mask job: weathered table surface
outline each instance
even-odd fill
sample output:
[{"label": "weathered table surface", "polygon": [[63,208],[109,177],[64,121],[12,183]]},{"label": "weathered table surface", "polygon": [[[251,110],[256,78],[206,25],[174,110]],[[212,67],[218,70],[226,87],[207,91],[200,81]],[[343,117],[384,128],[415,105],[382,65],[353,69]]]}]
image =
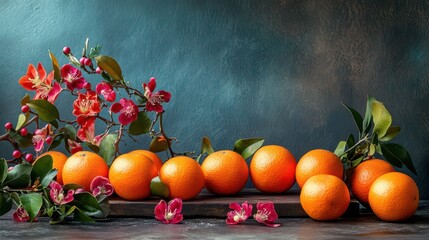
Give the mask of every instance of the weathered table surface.
[{"label": "weathered table surface", "polygon": [[[17,223],[12,220],[10,212],[0,218],[0,239],[369,239],[373,238],[396,239],[429,239],[429,200],[420,201],[419,209],[411,219],[403,223],[390,223],[381,221],[371,213],[361,207],[359,216],[345,217],[337,221],[329,222],[318,222],[306,217],[293,217],[277,219],[283,225],[278,228],[271,228],[261,225],[250,218],[244,224],[232,226],[225,224],[225,218],[190,218],[185,215],[185,219],[182,223],[175,225],[167,225],[156,221],[153,217],[147,218],[135,217],[131,218],[117,217],[111,218],[91,224],[84,224],[73,222],[61,225],[49,225],[47,218],[41,218],[37,223]],[[185,206],[189,204],[185,202]]]}]

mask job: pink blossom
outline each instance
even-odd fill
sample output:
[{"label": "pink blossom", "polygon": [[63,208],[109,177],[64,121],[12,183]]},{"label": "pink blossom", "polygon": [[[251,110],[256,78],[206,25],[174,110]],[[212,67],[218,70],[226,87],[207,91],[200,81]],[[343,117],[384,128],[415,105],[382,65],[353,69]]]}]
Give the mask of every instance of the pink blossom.
[{"label": "pink blossom", "polygon": [[144,82],[143,87],[145,91],[144,95],[147,99],[146,106],[147,111],[163,112],[163,108],[162,103],[165,102],[169,102],[171,98],[171,93],[167,92],[168,91],[161,90],[157,92],[154,92],[154,91],[156,87],[156,79],[154,78],[150,78],[149,82],[147,84],[145,83]]},{"label": "pink blossom", "polygon": [[273,227],[278,227],[282,224],[277,223],[279,224],[273,223],[278,219],[278,215],[275,210],[274,205],[272,202],[259,202],[261,203],[257,203],[257,212],[258,213],[254,214],[254,219],[259,222],[265,224],[266,226]]},{"label": "pink blossom", "polygon": [[76,68],[69,64],[65,64],[61,69],[61,76],[63,80],[66,84],[68,89],[72,90],[77,89],[82,89],[86,81],[82,76],[82,74],[80,70]]},{"label": "pink blossom", "polygon": [[114,91],[112,86],[108,83],[104,81],[98,84],[97,83],[96,90],[97,94],[102,95],[106,101],[110,102],[114,102],[116,98],[116,92]]},{"label": "pink blossom", "polygon": [[175,224],[181,222],[183,219],[183,214],[181,214],[182,206],[182,200],[179,198],[174,198],[173,200],[169,201],[168,205],[164,200],[162,200],[155,206],[154,212],[156,220],[160,221],[166,224]]},{"label": "pink blossom", "polygon": [[14,213],[13,214],[13,219],[17,222],[26,222],[30,220],[30,217],[26,210],[22,207],[18,207]]},{"label": "pink blossom", "polygon": [[232,210],[227,213],[227,216],[226,223],[232,225],[238,224],[243,222],[249,217],[253,214],[252,213],[253,206],[246,201],[240,206],[237,202],[232,202],[229,206]]},{"label": "pink blossom", "polygon": [[32,138],[32,142],[36,152],[40,152],[43,150],[45,141],[48,136],[50,133],[50,125],[48,124],[43,128],[41,129],[37,129],[34,133]]},{"label": "pink blossom", "polygon": [[53,181],[49,184],[50,192],[50,197],[53,202],[57,205],[62,206],[60,205],[66,204],[74,200],[73,194],[74,196],[74,190],[68,190],[67,194],[65,196],[64,188],[63,190],[62,185],[55,181]]},{"label": "pink blossom", "polygon": [[69,147],[71,155],[75,153],[83,150],[83,148],[80,143],[77,142],[70,139],[67,139],[67,143]]},{"label": "pink blossom", "polygon": [[91,191],[93,196],[95,197],[99,195],[104,195],[109,196],[113,194],[114,190],[114,189],[110,182],[108,178],[102,176],[98,176],[94,178],[91,183],[90,188]]},{"label": "pink blossom", "polygon": [[137,119],[138,113],[138,108],[134,103],[133,101],[125,98],[122,98],[119,103],[113,103],[110,110],[115,113],[121,112],[118,119],[119,121],[122,125],[126,125],[129,124]]},{"label": "pink blossom", "polygon": [[103,134],[95,136],[95,117],[89,117],[85,119],[86,121],[78,124],[82,124],[77,133],[78,138],[82,141],[88,142],[92,144],[93,145],[99,146],[100,143],[104,135]]}]

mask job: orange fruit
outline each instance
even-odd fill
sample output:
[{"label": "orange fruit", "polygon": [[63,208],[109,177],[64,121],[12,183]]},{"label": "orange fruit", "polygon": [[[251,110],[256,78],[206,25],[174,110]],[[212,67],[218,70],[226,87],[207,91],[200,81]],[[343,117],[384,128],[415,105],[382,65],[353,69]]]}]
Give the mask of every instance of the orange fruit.
[{"label": "orange fruit", "polygon": [[68,158],[66,155],[60,152],[56,151],[47,151],[39,156],[35,161],[35,162],[39,159],[44,156],[49,155],[51,156],[53,161],[53,165],[52,167],[53,169],[57,169],[58,171],[56,178],[56,180],[59,184],[63,184],[62,175],[62,170],[64,165]]},{"label": "orange fruit", "polygon": [[391,172],[383,175],[376,179],[370,188],[368,197],[370,206],[376,216],[385,221],[393,221],[391,222],[403,221],[413,216],[417,209],[419,204],[419,190],[414,180],[406,174],[398,172]]},{"label": "orange fruit", "polygon": [[138,200],[146,198],[151,195],[150,186],[151,180],[159,174],[156,166],[151,159],[143,155],[135,154],[122,154],[115,159],[109,169],[109,180],[113,186],[117,195],[126,200]]},{"label": "orange fruit", "polygon": [[269,193],[279,193],[284,192],[291,188],[295,182],[295,176],[296,162],[295,158],[289,150],[281,146],[273,145],[270,145],[259,148],[255,153],[250,164],[250,173],[251,179],[254,185],[259,191]]},{"label": "orange fruit", "polygon": [[328,174],[336,176],[341,179],[343,179],[343,174],[344,170],[340,158],[333,153],[329,151],[321,149],[316,149],[308,152],[302,156],[297,165],[296,170],[296,180],[300,188],[302,188],[304,184],[310,177],[321,174]]},{"label": "orange fruit", "polygon": [[242,190],[246,184],[249,174],[249,170],[246,162],[244,158],[239,154],[235,152],[229,150],[225,150],[212,153],[205,159],[201,166],[204,173],[205,179],[205,185],[206,189],[212,193],[222,195],[230,195],[235,194]]},{"label": "orange fruit", "polygon": [[131,154],[141,154],[149,158],[154,163],[158,170],[159,171],[163,164],[162,160],[160,159],[156,153],[146,150],[134,150],[128,153]]},{"label": "orange fruit", "polygon": [[305,212],[312,218],[319,221],[329,221],[337,219],[343,215],[349,206],[350,198],[349,190],[343,180],[335,176],[326,174],[314,175],[306,181],[302,188],[300,195],[300,202]]},{"label": "orange fruit", "polygon": [[201,191],[204,186],[205,180],[204,174],[202,169],[200,165],[193,159],[185,156],[177,156],[179,157],[174,157],[165,162],[160,170],[159,175],[161,182],[167,186],[169,190],[169,198],[180,198],[183,200],[188,200],[193,198],[197,196]]},{"label": "orange fruit", "polygon": [[72,183],[81,185],[85,190],[89,191],[91,182],[95,177],[99,176],[108,177],[108,167],[105,161],[100,156],[95,153],[87,151],[79,151],[68,158],[62,169],[62,178],[64,184],[70,184]]},{"label": "orange fruit", "polygon": [[383,160],[377,159],[372,159],[360,163],[357,167],[353,169],[351,176],[350,181],[351,190],[353,195],[358,201],[364,205],[368,205],[368,196],[369,190],[373,182],[379,177],[386,173],[395,171],[393,167],[387,162]]}]

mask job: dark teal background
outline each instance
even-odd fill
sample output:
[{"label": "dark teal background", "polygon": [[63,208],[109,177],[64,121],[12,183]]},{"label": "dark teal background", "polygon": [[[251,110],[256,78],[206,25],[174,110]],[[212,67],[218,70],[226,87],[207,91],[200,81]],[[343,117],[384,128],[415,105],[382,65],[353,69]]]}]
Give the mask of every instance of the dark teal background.
[{"label": "dark teal background", "polygon": [[[266,137],[266,144],[278,144],[286,147],[299,159],[305,152],[315,148],[335,149],[337,142],[356,130],[351,117],[341,104],[341,100],[363,113],[367,94],[383,102],[392,114],[394,124],[402,126],[402,132],[395,141],[409,150],[419,174],[415,179],[419,185],[422,198],[429,198],[429,115],[427,106],[429,102],[429,1],[240,1],[236,0],[222,1],[45,1],[26,1],[0,0],[0,123],[15,121],[19,111],[19,101],[25,92],[16,81],[26,73],[27,64],[41,62],[50,70],[49,48],[57,57],[61,65],[67,61],[61,53],[62,47],[68,45],[78,54],[88,36],[91,43],[103,45],[103,54],[115,57],[121,65],[126,79],[138,88],[152,76],[157,77],[159,88],[172,92],[172,101],[166,105],[165,125],[167,133],[178,138],[180,142],[174,146],[177,151],[199,150],[201,138],[206,135],[210,137],[216,150],[231,148],[236,139],[244,137]],[[139,145],[129,140],[124,149],[146,148],[149,140],[140,138]],[[71,99],[62,98],[57,101],[63,112],[71,111]],[[1,156],[8,156],[12,150],[6,143],[0,143]]]}]

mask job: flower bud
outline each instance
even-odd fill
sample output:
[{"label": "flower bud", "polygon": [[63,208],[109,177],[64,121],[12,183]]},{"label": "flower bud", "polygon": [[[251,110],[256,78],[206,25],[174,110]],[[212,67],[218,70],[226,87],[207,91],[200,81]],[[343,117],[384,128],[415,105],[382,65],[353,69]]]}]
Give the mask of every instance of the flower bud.
[{"label": "flower bud", "polygon": [[65,55],[69,55],[71,51],[70,47],[65,46],[63,49],[63,52]]},{"label": "flower bud", "polygon": [[26,153],[25,160],[30,163],[33,161],[33,155],[29,153],[27,155]]},{"label": "flower bud", "polygon": [[5,125],[5,129],[8,130],[12,129],[13,128],[13,124],[11,122],[7,122]]},{"label": "flower bud", "polygon": [[19,150],[15,150],[12,155],[14,159],[15,157],[15,159],[21,157],[21,151]]},{"label": "flower bud", "polygon": [[83,88],[87,90],[91,90],[91,86],[92,87],[90,83],[89,82],[85,82],[83,85]]},{"label": "flower bud", "polygon": [[95,71],[96,71],[97,74],[101,74],[102,70],[100,67],[97,67]]},{"label": "flower bud", "polygon": [[89,66],[93,63],[92,62],[90,58],[85,58],[84,63],[84,65]]},{"label": "flower bud", "polygon": [[20,131],[21,136],[26,136],[28,134],[28,130],[26,128],[22,128]]},{"label": "flower bud", "polygon": [[30,107],[28,105],[24,105],[21,107],[21,111],[24,113],[26,113],[30,111]]},{"label": "flower bud", "polygon": [[81,65],[85,65],[85,61],[86,57],[81,57],[79,61]]}]

